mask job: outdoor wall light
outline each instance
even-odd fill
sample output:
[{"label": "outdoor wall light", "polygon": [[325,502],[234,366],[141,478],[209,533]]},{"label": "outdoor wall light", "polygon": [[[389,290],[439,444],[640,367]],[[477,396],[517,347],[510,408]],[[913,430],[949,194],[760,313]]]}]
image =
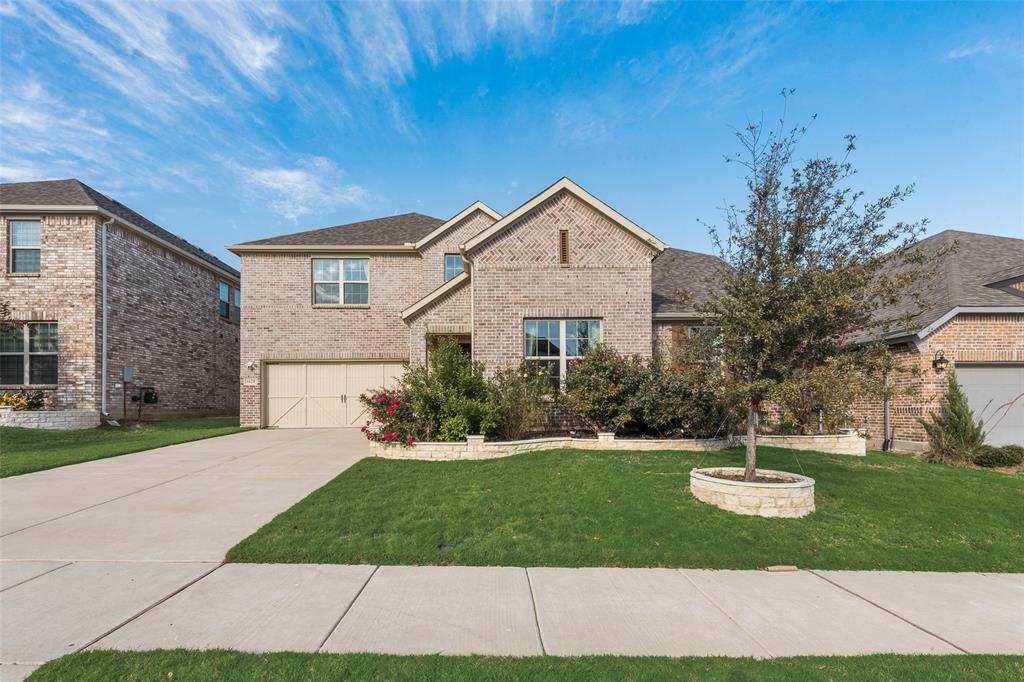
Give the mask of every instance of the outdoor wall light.
[{"label": "outdoor wall light", "polygon": [[250,371],[254,371],[256,369],[257,365],[256,361],[251,361],[247,363],[247,367]]},{"label": "outdoor wall light", "polygon": [[943,350],[938,350],[935,355],[932,362],[933,367],[938,373],[943,371],[950,365],[950,360],[946,358]]}]

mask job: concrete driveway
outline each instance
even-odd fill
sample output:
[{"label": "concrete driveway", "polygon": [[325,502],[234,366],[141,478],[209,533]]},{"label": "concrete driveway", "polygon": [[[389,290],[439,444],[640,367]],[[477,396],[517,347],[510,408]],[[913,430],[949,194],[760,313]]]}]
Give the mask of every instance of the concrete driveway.
[{"label": "concrete driveway", "polygon": [[254,431],[192,442],[0,480],[0,665],[0,680],[16,679],[44,661],[79,649],[178,592],[217,567],[230,547],[368,454],[367,442],[356,429]]}]

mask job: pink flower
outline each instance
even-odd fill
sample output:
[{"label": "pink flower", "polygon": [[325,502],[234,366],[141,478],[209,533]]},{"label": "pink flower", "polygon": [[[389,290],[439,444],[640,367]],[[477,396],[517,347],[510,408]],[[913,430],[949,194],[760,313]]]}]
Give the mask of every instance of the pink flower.
[{"label": "pink flower", "polygon": [[365,426],[361,427],[361,432],[364,433],[367,431],[367,426],[363,425]]},{"label": "pink flower", "polygon": [[391,437],[397,439],[399,435],[397,432],[394,432],[391,435],[393,436]]},{"label": "pink flower", "polygon": [[413,439],[411,438],[410,437],[407,441],[407,445],[411,447],[414,443]]}]

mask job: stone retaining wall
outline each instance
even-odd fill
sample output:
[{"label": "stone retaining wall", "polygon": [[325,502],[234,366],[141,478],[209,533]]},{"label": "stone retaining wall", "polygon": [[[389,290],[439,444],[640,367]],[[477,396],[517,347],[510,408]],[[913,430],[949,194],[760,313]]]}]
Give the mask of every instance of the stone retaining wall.
[{"label": "stone retaining wall", "polygon": [[790,473],[758,469],[759,474],[775,474],[795,479],[793,483],[756,483],[716,478],[708,474],[718,471],[743,472],[743,468],[725,468],[721,469],[693,469],[690,474],[690,490],[696,499],[734,513],[764,517],[799,518],[815,511],[814,492],[814,479]]},{"label": "stone retaining wall", "polygon": [[[866,439],[855,432],[848,434],[824,435],[758,435],[756,439],[758,445],[791,449],[823,452],[833,454],[840,454],[862,456],[866,455]],[[740,443],[745,444],[745,437],[739,437]]]},{"label": "stone retaining wall", "polygon": [[99,412],[94,410],[28,410],[5,413],[0,413],[0,426],[61,430],[73,430],[93,428],[99,426],[100,422]]},{"label": "stone retaining wall", "polygon": [[411,446],[393,445],[371,442],[371,455],[395,459],[434,460],[472,460],[497,458],[544,450],[566,448],[590,450],[642,450],[646,451],[661,450],[692,451],[718,450],[729,446],[729,442],[723,439],[687,439],[665,440],[618,439],[612,434],[602,433],[595,439],[560,437],[501,442],[486,442],[483,436],[469,436],[465,442],[417,442]]},{"label": "stone retaining wall", "polygon": [[[742,444],[743,438],[736,441],[725,439],[621,439],[610,433],[599,433],[597,439],[586,438],[554,437],[502,442],[486,442],[483,436],[469,436],[466,441],[450,442],[416,442],[412,446],[394,445],[374,442],[370,444],[371,455],[395,459],[432,460],[468,460],[497,458],[544,450],[566,448],[591,450],[678,451],[696,451],[719,450]],[[767,446],[824,452],[833,454],[864,455],[866,451],[864,438],[856,434],[815,436],[757,436],[758,443]]]}]

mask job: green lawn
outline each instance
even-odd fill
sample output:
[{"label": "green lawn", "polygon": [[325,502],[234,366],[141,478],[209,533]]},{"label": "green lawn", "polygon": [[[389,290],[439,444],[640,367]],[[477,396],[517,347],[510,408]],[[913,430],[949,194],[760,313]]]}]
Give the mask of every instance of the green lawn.
[{"label": "green lawn", "polygon": [[909,457],[872,453],[863,458],[762,448],[761,467],[806,473],[815,479],[818,511],[802,519],[767,519],[736,515],[696,501],[687,490],[689,469],[697,465],[742,465],[741,451],[707,453],[550,451],[487,461],[432,462],[365,458],[228,551],[228,561],[242,562],[505,565],[514,566],[656,566],[748,569],[790,563],[804,568],[1024,572],[1024,477],[920,463]]},{"label": "green lawn", "polygon": [[139,426],[105,427],[76,431],[56,431],[7,427],[0,427],[0,477],[6,477],[135,452],[163,446],[233,433],[241,431],[237,417],[214,418],[145,423]]},{"label": "green lawn", "polygon": [[365,654],[326,654],[292,653],[254,654],[219,650],[205,651],[163,650],[140,652],[98,651],[69,655],[44,665],[29,678],[33,682],[64,680],[87,682],[172,680],[176,682],[217,681],[368,680],[470,680],[477,681],[550,680],[709,680],[750,681],[828,680],[907,681],[974,680],[983,681],[1024,679],[1024,657],[1000,656],[919,656],[882,655],[853,657],[803,657],[762,660],[727,658],[599,657],[566,658],[544,657],[511,658],[501,657],[388,656]]}]

